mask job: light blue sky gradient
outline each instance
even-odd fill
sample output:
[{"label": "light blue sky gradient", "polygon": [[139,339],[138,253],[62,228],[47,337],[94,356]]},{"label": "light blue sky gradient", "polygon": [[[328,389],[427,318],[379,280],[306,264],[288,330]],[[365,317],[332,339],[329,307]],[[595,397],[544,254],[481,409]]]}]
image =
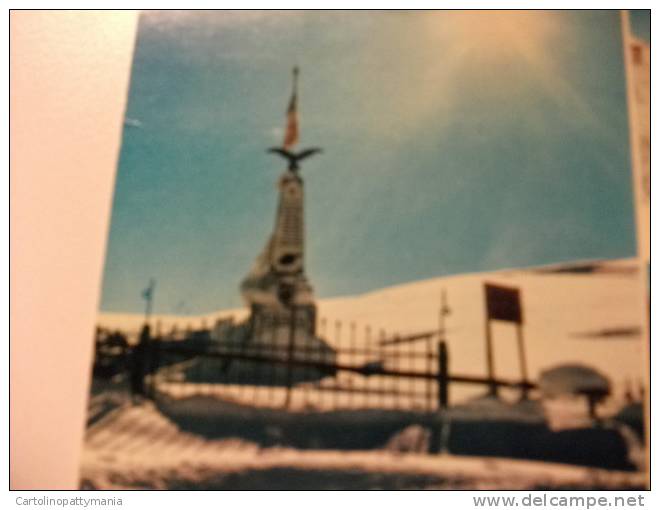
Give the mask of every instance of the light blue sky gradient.
[{"label": "light blue sky gradient", "polygon": [[[103,311],[141,312],[140,291],[152,276],[157,280],[155,310],[160,313],[199,313],[241,305],[238,285],[266,241],[273,224],[276,199],[275,182],[284,165],[264,150],[281,143],[292,65],[300,65],[301,146],[323,146],[325,153],[305,162],[307,270],[317,295],[324,297],[359,293],[398,283],[444,275],[581,259],[632,257],[635,247],[623,66],[618,12],[542,12],[481,30],[450,13],[148,13],[140,21],[115,192],[101,303]],[[644,30],[646,17],[634,13],[633,20]]]}]

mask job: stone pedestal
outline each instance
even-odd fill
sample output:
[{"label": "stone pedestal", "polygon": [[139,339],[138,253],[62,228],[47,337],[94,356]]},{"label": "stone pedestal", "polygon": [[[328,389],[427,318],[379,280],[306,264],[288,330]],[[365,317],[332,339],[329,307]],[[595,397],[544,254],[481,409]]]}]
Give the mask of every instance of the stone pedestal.
[{"label": "stone pedestal", "polygon": [[[312,290],[304,271],[304,192],[303,181],[295,171],[287,170],[281,176],[278,183],[279,197],[274,229],[268,241],[241,285],[243,297],[250,310],[250,316],[247,322],[217,330],[216,340],[226,347],[282,360],[314,362],[332,365],[336,362],[336,353],[324,340],[316,336],[316,308]],[[291,383],[314,380],[324,377],[330,372],[307,367],[294,366],[284,379],[291,379]],[[244,370],[260,369],[256,363],[245,361],[235,361],[226,369],[239,375]],[[282,376],[285,372],[283,365],[277,364],[275,369]]]}]

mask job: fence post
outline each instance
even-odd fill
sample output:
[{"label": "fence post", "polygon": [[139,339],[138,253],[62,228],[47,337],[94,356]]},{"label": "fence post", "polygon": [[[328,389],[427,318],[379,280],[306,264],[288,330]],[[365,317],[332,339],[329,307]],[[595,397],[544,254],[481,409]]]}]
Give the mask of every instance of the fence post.
[{"label": "fence post", "polygon": [[[371,329],[369,325],[365,326],[364,340],[363,344],[365,347],[365,351],[364,364],[373,361],[372,354]],[[372,377],[365,380],[365,393],[364,397],[365,401],[365,407],[369,409],[371,402],[371,397],[374,385]]]},{"label": "fence post", "polygon": [[485,323],[486,359],[487,357],[487,369],[489,381],[489,395],[497,397],[498,395],[498,387],[495,381],[493,351],[493,345],[491,323],[491,319],[487,315]]},{"label": "fence post", "polygon": [[438,405],[439,409],[447,409],[449,402],[449,380],[448,367],[449,357],[446,342],[441,340],[438,345]]},{"label": "fence post", "polygon": [[[340,384],[339,371],[335,372],[332,391],[333,397],[333,410],[339,409],[341,402],[341,395]],[[343,359],[339,358],[342,353],[343,355],[341,336],[342,322],[339,320],[335,320],[335,337],[336,353],[336,358],[338,362],[343,362]]]},{"label": "fence post", "polygon": [[425,344],[426,346],[426,372],[428,376],[426,383],[426,408],[427,412],[431,412],[433,408],[433,382],[431,378],[431,375],[433,371],[433,361],[432,342],[432,338],[430,335],[426,340]]},{"label": "fence post", "polygon": [[[270,343],[268,351],[271,358],[280,359],[281,354],[278,343],[279,333],[279,325],[275,320],[275,316],[271,315],[267,315],[264,319],[264,323],[265,327],[270,327]],[[267,400],[273,405],[270,407],[276,407],[275,402],[278,398],[278,384],[280,376],[277,363],[269,363],[268,372],[270,376],[269,389],[267,396]]]},{"label": "fence post", "polygon": [[[408,349],[402,352],[404,361],[403,366],[404,370],[416,371],[415,364],[416,366],[415,359],[416,354],[414,342],[408,342]],[[414,409],[416,406],[416,378],[409,378],[408,385],[408,396],[404,390],[404,402],[407,404],[403,407],[410,409]]]},{"label": "fence post", "polygon": [[[401,390],[402,382],[400,377],[391,377],[392,384],[393,402],[393,409],[399,409],[401,405]],[[393,370],[398,371],[402,368],[400,363],[403,344],[397,341],[393,346]],[[400,336],[399,331],[393,334],[392,338],[398,340]]]},{"label": "fence post", "polygon": [[[356,365],[355,361],[356,359],[356,324],[353,320],[348,327],[350,327],[349,346],[349,359],[348,364],[352,366]],[[347,403],[347,407],[352,408],[353,404],[353,401],[356,396],[354,393],[355,387],[354,383],[355,381],[353,373],[349,373],[348,384],[349,385],[348,392]]]},{"label": "fence post", "polygon": [[521,381],[523,384],[521,387],[521,396],[522,400],[528,400],[528,382],[527,367],[525,351],[524,340],[521,323],[516,323],[516,330],[517,336],[519,355],[519,359],[521,374]]},{"label": "fence post", "polygon": [[[387,385],[387,381],[386,377],[381,375],[380,378],[380,386],[379,384],[381,406],[385,407],[387,402],[386,395]],[[380,329],[379,335],[378,352],[378,358],[384,361],[385,357],[385,348],[383,342],[386,337],[386,332],[384,329]],[[385,365],[383,362],[383,368]]]},{"label": "fence post", "polygon": [[[253,347],[252,352],[260,357],[264,357],[263,350],[264,345],[261,336],[261,321],[256,318],[252,319],[252,313],[251,315],[251,343]],[[253,364],[254,369],[252,382],[253,388],[253,402],[255,406],[259,405],[262,389],[264,364],[261,361]]]},{"label": "fence post", "polygon": [[131,392],[133,397],[139,396],[144,397],[148,397],[148,391],[145,385],[145,380],[151,367],[149,362],[150,358],[150,329],[149,325],[145,323],[140,333],[138,342],[133,348],[131,354],[130,376]]},{"label": "fence post", "polygon": [[160,367],[161,347],[161,338],[160,335],[150,339],[149,347],[151,352],[149,361],[150,365],[149,386],[149,396],[152,400],[156,400],[157,383],[156,378]]}]

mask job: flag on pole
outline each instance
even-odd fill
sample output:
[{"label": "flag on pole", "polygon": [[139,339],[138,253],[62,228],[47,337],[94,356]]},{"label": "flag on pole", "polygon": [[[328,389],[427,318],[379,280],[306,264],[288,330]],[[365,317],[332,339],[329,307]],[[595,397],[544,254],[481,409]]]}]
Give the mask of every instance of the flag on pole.
[{"label": "flag on pole", "polygon": [[291,97],[287,111],[287,118],[286,129],[283,144],[283,149],[290,150],[298,141],[299,136],[297,106],[297,86],[298,68],[294,66],[293,73],[293,88]]},{"label": "flag on pole", "polygon": [[152,298],[155,285],[155,280],[151,279],[147,288],[145,288],[142,292],[142,297],[147,301],[151,301]]}]

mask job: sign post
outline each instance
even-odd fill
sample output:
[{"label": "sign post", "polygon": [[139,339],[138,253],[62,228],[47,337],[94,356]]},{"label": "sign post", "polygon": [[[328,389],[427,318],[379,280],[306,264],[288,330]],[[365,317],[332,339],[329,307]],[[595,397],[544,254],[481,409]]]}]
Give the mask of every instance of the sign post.
[{"label": "sign post", "polygon": [[487,371],[489,380],[489,394],[495,396],[499,393],[495,380],[491,320],[497,320],[516,324],[516,328],[521,376],[522,399],[526,399],[528,395],[528,381],[527,366],[522,325],[523,325],[523,317],[520,294],[520,290],[516,288],[486,283],[484,285],[486,308],[485,334],[486,346]]}]

